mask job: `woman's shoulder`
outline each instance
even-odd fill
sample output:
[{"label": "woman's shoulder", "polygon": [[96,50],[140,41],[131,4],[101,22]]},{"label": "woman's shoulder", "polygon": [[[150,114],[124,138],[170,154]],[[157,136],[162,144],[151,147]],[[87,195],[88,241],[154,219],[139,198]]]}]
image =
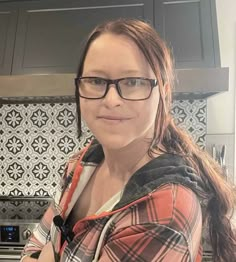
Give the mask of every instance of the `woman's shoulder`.
[{"label": "woman's shoulder", "polygon": [[200,202],[195,192],[189,188],[183,185],[179,184],[171,183],[166,184],[162,185],[147,195],[129,204],[130,208],[123,213],[132,217],[136,217],[139,222],[143,221],[143,223],[155,223],[166,226],[178,228],[181,230],[185,227],[186,224],[191,224],[192,220],[196,220],[201,219],[201,209]]},{"label": "woman's shoulder", "polygon": [[192,210],[196,208],[200,208],[200,202],[197,195],[196,194],[192,189],[186,186],[181,184],[172,183],[168,183],[161,186],[155,190],[152,194],[152,199],[155,203],[155,207],[157,204],[160,208],[158,213],[161,214],[160,211],[166,212],[169,208],[172,218],[175,214],[176,210],[182,211],[183,214],[188,215],[191,211]]},{"label": "woman's shoulder", "polygon": [[76,166],[79,162],[83,164],[84,165],[86,165],[86,163],[94,161],[93,158],[94,156],[99,155],[100,155],[97,149],[97,148],[99,144],[95,141],[97,140],[92,140],[88,145],[74,153],[74,154],[70,156],[67,162],[66,167],[66,173],[69,174],[74,170]]},{"label": "woman's shoulder", "polygon": [[65,166],[64,175],[63,177],[65,178],[68,177],[75,168],[77,163],[79,162],[81,158],[83,153],[86,149],[87,148],[84,148],[80,150],[75,153],[71,156],[69,158]]},{"label": "woman's shoulder", "polygon": [[153,202],[153,207],[157,213],[157,220],[159,223],[163,223],[176,230],[183,233],[184,235],[188,235],[193,228],[197,227],[202,225],[202,213],[200,201],[196,193],[191,189],[185,186],[180,184],[169,183],[162,186],[153,193],[150,201]]},{"label": "woman's shoulder", "polygon": [[193,243],[195,240],[197,247],[200,242],[202,229],[202,213],[200,203],[196,194],[189,188],[180,184],[170,183],[163,185],[158,188],[139,201],[135,202],[127,209],[122,212],[117,218],[117,228],[116,232],[122,229],[127,228],[131,225],[138,228],[143,227],[147,229],[152,229],[160,236],[168,239],[168,234],[176,235],[174,237],[182,237],[186,243]]}]

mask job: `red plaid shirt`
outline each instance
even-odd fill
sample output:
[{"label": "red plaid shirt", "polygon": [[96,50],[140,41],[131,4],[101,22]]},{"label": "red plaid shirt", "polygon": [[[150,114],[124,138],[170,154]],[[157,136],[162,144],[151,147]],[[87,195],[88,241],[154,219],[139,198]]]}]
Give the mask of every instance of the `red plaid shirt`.
[{"label": "red plaid shirt", "polygon": [[[201,237],[202,231],[202,213],[199,198],[195,192],[181,183],[169,182],[165,182],[158,185],[154,185],[154,189],[148,184],[142,185],[137,190],[133,187],[134,192],[138,192],[130,202],[125,190],[119,203],[111,210],[95,215],[87,217],[77,222],[73,229],[75,236],[72,242],[68,244],[66,241],[61,248],[61,237],[52,221],[54,216],[62,213],[65,219],[68,217],[70,211],[73,207],[73,196],[77,195],[77,200],[81,189],[80,183],[86,185],[82,180],[93,173],[96,167],[97,163],[89,162],[83,162],[83,167],[78,168],[78,155],[69,162],[64,180],[70,176],[73,178],[62,194],[63,188],[56,195],[55,200],[45,214],[41,222],[28,242],[25,247],[22,256],[27,256],[41,249],[48,241],[52,241],[56,250],[60,252],[61,257],[60,261],[66,262],[75,261],[134,261],[138,262],[151,261],[202,261]],[[77,177],[79,181],[78,186],[74,181],[76,172],[79,173]],[[170,156],[163,158],[163,163]],[[133,182],[138,182],[134,175]],[[170,168],[169,166],[166,172],[169,172]],[[171,172],[176,169],[171,168]],[[143,195],[139,193],[143,191]]]}]

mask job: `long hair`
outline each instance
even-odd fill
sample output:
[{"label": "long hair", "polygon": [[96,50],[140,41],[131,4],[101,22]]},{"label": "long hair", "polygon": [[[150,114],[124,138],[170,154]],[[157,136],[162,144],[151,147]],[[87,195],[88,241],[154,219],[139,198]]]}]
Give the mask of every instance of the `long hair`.
[{"label": "long hair", "polygon": [[[91,43],[102,34],[107,33],[126,36],[136,44],[147,60],[156,76],[158,82],[160,97],[156,118],[153,140],[150,146],[149,154],[153,156],[156,149],[167,153],[176,154],[183,156],[188,164],[195,169],[197,173],[205,183],[208,202],[206,209],[205,223],[207,223],[213,251],[214,261],[221,262],[236,260],[236,239],[230,221],[233,212],[234,198],[231,187],[223,177],[223,172],[219,165],[205,152],[203,151],[193,142],[188,134],[176,125],[170,112],[171,111],[172,91],[174,82],[173,65],[171,54],[167,46],[152,26],[139,20],[131,19],[119,19],[101,24],[95,28],[88,38],[83,51],[78,68],[77,77],[82,76],[84,62]],[[76,92],[78,131],[81,135],[81,119],[80,106],[78,92]]]}]

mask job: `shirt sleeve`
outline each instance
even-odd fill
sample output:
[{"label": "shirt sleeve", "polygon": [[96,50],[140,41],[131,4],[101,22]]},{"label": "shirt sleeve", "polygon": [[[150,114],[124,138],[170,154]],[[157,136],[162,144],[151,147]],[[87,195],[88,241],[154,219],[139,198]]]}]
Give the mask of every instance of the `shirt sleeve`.
[{"label": "shirt sleeve", "polygon": [[101,252],[99,262],[116,261],[161,261],[165,262],[174,261],[201,261],[201,245],[200,247],[202,224],[202,216],[200,204],[194,192],[187,188],[180,185],[168,184],[149,195],[148,200],[138,203],[125,212],[121,213],[113,227],[112,232],[109,233]]},{"label": "shirt sleeve", "polygon": [[53,227],[53,219],[55,215],[58,215],[62,209],[63,201],[61,201],[62,196],[65,197],[67,192],[70,184],[67,185],[67,189],[64,188],[68,177],[73,175],[74,168],[80,155],[80,151],[79,153],[73,156],[68,162],[65,168],[64,174],[60,181],[53,200],[40,222],[34,230],[31,236],[27,242],[24,248],[21,257],[21,261],[25,257],[30,255],[36,252],[41,251],[45,244],[46,244],[50,241],[52,241],[51,236],[54,235],[55,227]]},{"label": "shirt sleeve", "polygon": [[38,251],[41,251],[45,244],[49,241],[50,241],[50,231],[52,222],[55,215],[53,204],[51,204],[45,213],[43,217],[40,222],[34,230],[31,236],[27,242],[22,253],[22,257],[29,256],[34,253]]}]

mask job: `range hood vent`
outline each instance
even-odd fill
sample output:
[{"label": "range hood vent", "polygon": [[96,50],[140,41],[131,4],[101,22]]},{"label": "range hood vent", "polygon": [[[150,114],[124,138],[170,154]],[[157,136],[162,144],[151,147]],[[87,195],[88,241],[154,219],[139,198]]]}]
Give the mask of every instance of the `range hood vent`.
[{"label": "range hood vent", "polygon": [[[24,75],[4,76],[0,76],[0,103],[24,103],[26,102],[30,103],[68,102],[75,102],[74,91],[74,74],[52,74],[50,75]],[[176,80],[174,92],[174,99],[203,99],[215,94],[228,91],[229,85],[229,68],[202,68],[200,69],[180,69],[176,70]]]},{"label": "range hood vent", "polygon": [[229,91],[229,68],[202,68],[200,69],[182,69],[176,70],[176,80],[174,92],[174,99],[203,99],[208,97],[219,93]]}]

